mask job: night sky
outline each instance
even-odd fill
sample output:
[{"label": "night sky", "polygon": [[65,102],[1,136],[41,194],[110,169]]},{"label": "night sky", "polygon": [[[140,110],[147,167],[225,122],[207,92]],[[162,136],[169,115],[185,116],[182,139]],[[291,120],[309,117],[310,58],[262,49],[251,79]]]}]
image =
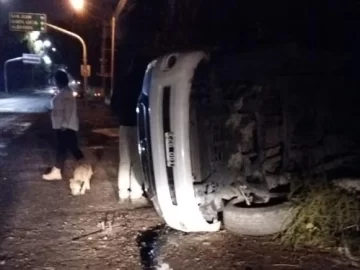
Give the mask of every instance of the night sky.
[{"label": "night sky", "polygon": [[[273,2],[266,0],[241,1],[237,0],[223,0],[219,6],[219,0],[177,0],[172,7],[170,0],[135,0],[130,2],[136,3],[135,9],[129,9],[118,23],[117,45],[118,49],[116,55],[124,70],[128,69],[129,58],[136,56],[143,57],[149,60],[170,51],[194,50],[201,49],[207,50],[220,49],[224,51],[243,51],[265,46],[280,46],[284,44],[295,43],[299,46],[314,49],[344,51],[351,50],[359,54],[360,40],[360,32],[356,30],[360,22],[360,0],[304,0],[294,1],[280,0]],[[118,0],[85,0],[87,5],[85,14],[75,13],[68,0],[0,0],[0,20],[2,24],[7,23],[9,12],[31,12],[47,14],[49,22],[70,30],[80,35],[86,40],[89,53],[89,62],[92,66],[95,75],[99,70],[99,62],[101,50],[101,36],[102,28],[101,21],[89,18],[95,16],[110,20],[110,12],[105,14],[104,9],[113,10]],[[57,55],[61,55],[59,62],[66,64],[73,75],[78,76],[82,50],[80,44],[64,34],[54,31],[48,31],[42,38],[49,38],[57,49]],[[0,53],[0,60],[10,57],[16,57],[28,49],[24,44],[16,43],[2,43],[2,30],[10,37],[15,35],[0,26],[0,50],[2,44],[6,45]],[[94,75],[90,79],[96,80],[100,78]],[[121,70],[120,64],[115,65]]]},{"label": "night sky", "polygon": [[[63,17],[61,18],[65,18],[70,15],[65,9],[61,12],[59,12],[59,7],[63,7],[67,0],[48,1],[34,0],[1,0],[2,4],[1,8],[3,13],[1,15],[5,14],[9,12],[25,12],[46,13],[50,17],[58,18]],[[7,16],[2,16],[2,24],[7,20]]]},{"label": "night sky", "polygon": [[[8,16],[9,12],[20,12],[43,13],[47,14],[47,22],[62,26],[60,23],[64,23],[65,28],[70,29],[84,37],[87,42],[89,53],[88,59],[89,63],[93,65],[94,74],[99,70],[100,39],[96,39],[92,37],[87,36],[86,33],[93,34],[86,29],[82,31],[81,28],[76,28],[77,24],[84,25],[84,20],[89,18],[88,14],[76,14],[72,8],[68,0],[0,0],[0,61],[4,61],[5,58],[15,57],[27,51],[23,44],[19,42],[14,46],[12,45],[2,50],[1,41],[2,35],[6,33],[7,37],[12,36],[13,33],[10,33],[5,30],[8,22]],[[48,35],[53,44],[58,50],[53,56],[54,59],[58,59],[58,63],[68,65],[70,70],[74,76],[79,75],[79,67],[81,60],[81,48],[80,44],[72,38],[55,31],[48,31]],[[101,18],[110,19],[110,13],[108,16],[102,11],[103,3],[107,3],[110,12],[112,9],[110,5],[118,0],[86,0],[87,5],[86,10],[93,16],[97,16]],[[0,90],[2,86],[2,79],[0,79]],[[98,76],[92,76],[93,79],[98,79]],[[93,21],[90,25],[93,25],[95,30],[95,26]],[[2,73],[2,69],[0,66],[0,76]],[[99,33],[99,29],[96,29],[97,33]]]},{"label": "night sky", "polygon": [[[46,13],[50,23],[52,20],[65,19],[69,18],[74,13],[69,3],[69,0],[0,0],[0,18],[1,24],[6,23],[8,16],[8,12],[23,12]],[[98,3],[101,1],[91,0],[87,0],[88,7],[94,15],[102,14],[100,5],[102,5]],[[116,0],[102,0],[101,3],[108,2],[110,3],[117,2]],[[95,4],[91,3],[97,3]]]}]

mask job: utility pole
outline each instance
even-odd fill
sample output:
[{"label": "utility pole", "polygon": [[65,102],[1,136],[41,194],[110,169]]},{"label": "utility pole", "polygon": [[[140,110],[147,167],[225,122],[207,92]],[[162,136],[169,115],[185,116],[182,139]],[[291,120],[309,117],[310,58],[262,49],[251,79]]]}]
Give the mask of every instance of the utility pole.
[{"label": "utility pole", "polygon": [[35,79],[34,81],[35,75],[35,68],[36,67],[32,66],[31,71],[31,81],[32,87],[35,87]]},{"label": "utility pole", "polygon": [[107,91],[105,91],[106,87],[106,79],[105,75],[106,69],[105,70],[106,62],[106,47],[107,29],[107,25],[105,20],[103,23],[102,36],[101,55],[100,63],[101,67],[100,68],[100,75],[102,79],[102,90],[104,95],[104,97]]},{"label": "utility pole", "polygon": [[110,26],[108,22],[109,21],[104,20],[103,23],[102,35],[101,50],[100,67],[100,71],[97,75],[101,77],[102,88],[104,96],[105,101],[108,105],[110,101],[109,96],[108,81],[109,75],[109,71],[110,69],[108,65],[109,53],[111,50],[109,46],[108,48],[109,42],[108,42],[110,35]]},{"label": "utility pole", "polygon": [[114,79],[115,59],[115,50],[116,30],[116,21],[119,16],[124,9],[128,0],[119,0],[119,1],[113,14],[111,20],[111,70],[110,74],[111,78],[110,91],[110,99],[113,94],[114,88]]},{"label": "utility pole", "polygon": [[4,80],[5,88],[5,92],[8,93],[8,84],[7,71],[7,67],[9,63],[18,61],[22,61],[23,59],[23,57],[15,57],[17,58],[10,59],[6,61],[5,60],[4,67]]}]

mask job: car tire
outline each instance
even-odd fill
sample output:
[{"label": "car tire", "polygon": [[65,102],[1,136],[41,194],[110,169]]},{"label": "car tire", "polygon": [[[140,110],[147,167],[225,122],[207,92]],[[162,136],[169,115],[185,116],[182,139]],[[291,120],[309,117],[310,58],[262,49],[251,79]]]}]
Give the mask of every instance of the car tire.
[{"label": "car tire", "polygon": [[297,208],[289,202],[284,202],[279,204],[268,206],[243,207],[239,206],[235,203],[229,202],[225,207],[223,213],[223,220],[225,229],[232,233],[239,235],[261,236],[278,233],[286,229],[294,219],[297,212]]}]

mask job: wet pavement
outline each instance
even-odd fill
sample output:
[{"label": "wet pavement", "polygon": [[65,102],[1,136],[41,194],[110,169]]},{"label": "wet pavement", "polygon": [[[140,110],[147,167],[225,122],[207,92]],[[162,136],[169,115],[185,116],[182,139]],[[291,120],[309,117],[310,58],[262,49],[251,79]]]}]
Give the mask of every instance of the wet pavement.
[{"label": "wet pavement", "polygon": [[5,98],[0,98],[0,113],[39,113],[47,111],[46,107],[49,107],[50,95],[42,94],[34,94],[36,93],[30,94],[15,95],[12,95]]},{"label": "wet pavement", "polygon": [[45,94],[26,94],[20,95],[6,95],[6,98],[0,98],[0,157],[8,154],[6,147],[12,141],[23,134],[27,130],[28,130],[35,121],[40,114],[46,112],[49,106],[50,102],[50,96]]}]

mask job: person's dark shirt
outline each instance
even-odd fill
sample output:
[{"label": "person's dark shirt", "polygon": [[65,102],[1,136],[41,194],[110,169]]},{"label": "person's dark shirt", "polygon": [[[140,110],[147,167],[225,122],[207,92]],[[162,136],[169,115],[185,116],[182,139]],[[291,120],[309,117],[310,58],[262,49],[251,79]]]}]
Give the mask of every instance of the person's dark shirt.
[{"label": "person's dark shirt", "polygon": [[125,77],[120,74],[115,74],[114,85],[114,92],[111,103],[113,111],[118,115],[119,121],[120,126],[137,126],[136,120],[137,122],[136,109],[137,103],[142,87],[143,78],[145,73],[146,67],[148,63],[144,60],[134,60],[132,67],[129,73]]}]

